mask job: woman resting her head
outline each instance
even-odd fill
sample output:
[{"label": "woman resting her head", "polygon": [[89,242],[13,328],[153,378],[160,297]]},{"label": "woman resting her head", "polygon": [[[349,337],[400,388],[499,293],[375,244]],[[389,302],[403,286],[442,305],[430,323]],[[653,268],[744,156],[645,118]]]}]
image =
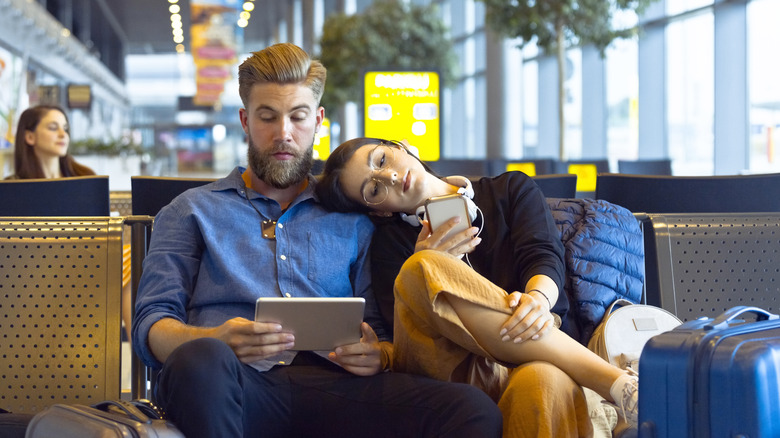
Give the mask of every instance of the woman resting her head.
[{"label": "woman resting her head", "polygon": [[[515,373],[529,363],[552,365],[579,385],[589,388],[616,405],[624,427],[637,427],[638,380],[635,373],[615,367],[564,333],[558,326],[569,305],[565,295],[560,293],[564,280],[563,246],[543,194],[529,177],[519,172],[508,172],[495,178],[483,178],[473,183],[462,177],[438,177],[410,151],[406,143],[370,138],[358,138],[343,143],[328,158],[316,192],[325,207],[335,211],[371,213],[377,226],[372,244],[373,287],[385,319],[394,326],[393,369],[477,385],[497,400],[505,416],[505,436],[539,435],[560,436],[583,435],[582,424],[571,426],[531,424],[541,430],[518,433],[511,428],[530,428],[524,414],[516,412],[508,398],[523,398],[526,394],[510,394]],[[469,199],[473,226],[450,237],[446,237],[457,221],[452,219],[433,231],[426,220],[419,217],[427,198],[458,193]],[[555,412],[550,422],[562,422],[563,412]],[[539,376],[547,384],[548,376]]]},{"label": "woman resting her head", "polygon": [[27,109],[21,114],[16,130],[14,156],[15,174],[7,179],[54,178],[90,175],[96,174],[93,170],[76,162],[68,153],[70,140],[68,119],[63,109],[54,105],[39,105]]}]

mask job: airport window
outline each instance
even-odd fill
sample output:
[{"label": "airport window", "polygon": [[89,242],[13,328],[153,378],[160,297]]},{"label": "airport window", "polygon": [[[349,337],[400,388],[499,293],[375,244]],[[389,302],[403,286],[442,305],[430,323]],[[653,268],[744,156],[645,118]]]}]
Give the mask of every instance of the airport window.
[{"label": "airport window", "polygon": [[670,23],[667,27],[666,43],[667,49],[667,102],[668,140],[669,154],[675,164],[675,172],[684,175],[705,175],[714,173],[714,145],[713,130],[714,108],[714,80],[713,15],[711,11],[704,14],[698,14],[686,19]]},{"label": "airport window", "polygon": [[756,173],[765,173],[780,172],[780,158],[777,151],[780,146],[780,83],[777,70],[777,43],[780,39],[780,30],[774,18],[780,16],[780,3],[775,0],[757,0],[750,3],[747,10],[748,48],[749,120],[750,125],[749,136],[749,157],[750,171]]},{"label": "airport window", "polygon": [[582,130],[582,117],[583,105],[587,104],[582,100],[583,74],[582,52],[579,48],[567,50],[564,78],[564,105],[565,137],[566,157],[570,159],[578,159],[583,157]]},{"label": "airport window", "polygon": [[713,0],[671,0],[666,2],[666,12],[670,16],[704,7],[709,6],[713,4]]},{"label": "airport window", "polygon": [[607,156],[614,160],[637,160],[638,153],[638,45],[636,40],[617,40],[606,51],[605,55],[606,81],[607,127]]}]

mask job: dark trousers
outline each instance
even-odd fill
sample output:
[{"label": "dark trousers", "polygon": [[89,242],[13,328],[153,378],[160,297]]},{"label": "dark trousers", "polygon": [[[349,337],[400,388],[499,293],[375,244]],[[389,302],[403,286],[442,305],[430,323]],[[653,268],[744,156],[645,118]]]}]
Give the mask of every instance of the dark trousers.
[{"label": "dark trousers", "polygon": [[481,391],[469,385],[443,382],[423,377],[399,373],[382,373],[369,377],[357,377],[313,353],[300,353],[292,365],[275,367],[262,373],[240,362],[226,344],[214,339],[199,339],[180,346],[166,361],[156,388],[158,402],[166,411],[170,419],[188,438],[211,437],[424,437],[501,437],[502,417],[495,403]]}]

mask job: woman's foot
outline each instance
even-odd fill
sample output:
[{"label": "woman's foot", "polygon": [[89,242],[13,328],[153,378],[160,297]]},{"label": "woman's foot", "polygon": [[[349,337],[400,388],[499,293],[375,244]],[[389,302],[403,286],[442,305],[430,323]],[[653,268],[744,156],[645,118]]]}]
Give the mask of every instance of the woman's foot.
[{"label": "woman's foot", "polygon": [[629,368],[627,373],[615,380],[610,390],[611,395],[617,408],[618,413],[628,424],[630,428],[637,428],[638,422],[638,377],[636,373]]}]

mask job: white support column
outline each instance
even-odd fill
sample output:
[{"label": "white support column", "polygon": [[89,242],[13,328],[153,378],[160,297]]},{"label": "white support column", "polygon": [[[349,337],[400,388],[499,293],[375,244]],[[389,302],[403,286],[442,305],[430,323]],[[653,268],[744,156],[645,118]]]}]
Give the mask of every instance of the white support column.
[{"label": "white support column", "polygon": [[747,6],[745,2],[724,2],[714,7],[714,171],[715,175],[738,174],[749,169],[749,113],[747,41]]},{"label": "white support column", "polygon": [[504,138],[503,158],[518,158],[523,157],[523,140],[524,136],[523,125],[523,92],[524,74],[522,52],[518,47],[518,40],[503,40],[503,47],[505,60],[503,81],[505,114],[502,118],[503,122]]},{"label": "white support column", "polygon": [[506,92],[504,88],[504,77],[505,63],[503,38],[486,29],[485,47],[486,53],[485,73],[486,93],[486,146],[485,150],[487,159],[500,159],[504,154],[505,139],[503,126],[505,122]]}]

